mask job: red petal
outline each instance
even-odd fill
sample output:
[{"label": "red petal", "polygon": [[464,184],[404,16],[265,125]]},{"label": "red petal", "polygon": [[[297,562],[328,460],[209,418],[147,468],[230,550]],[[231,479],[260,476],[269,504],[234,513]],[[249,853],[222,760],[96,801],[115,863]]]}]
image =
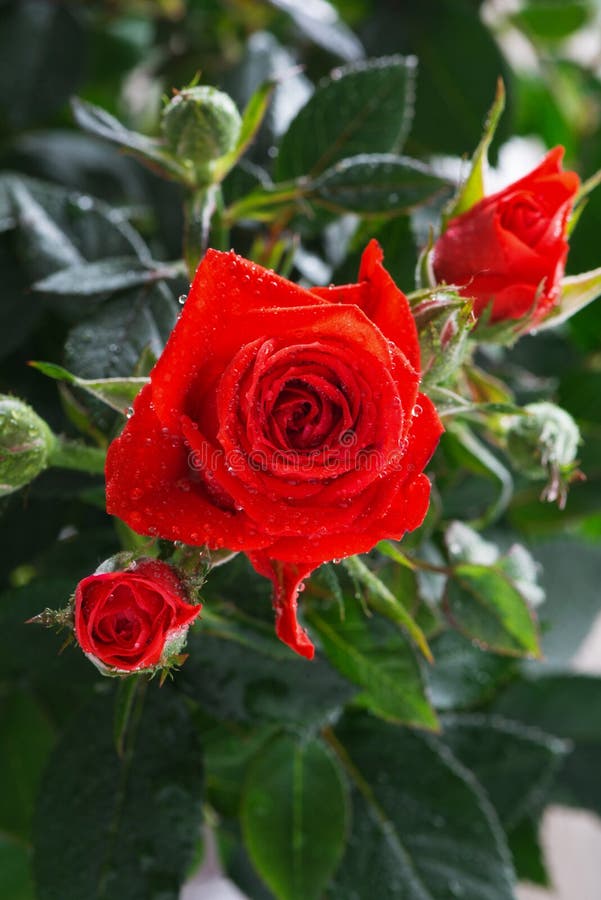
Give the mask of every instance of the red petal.
[{"label": "red petal", "polygon": [[382,264],[383,252],[377,241],[372,239],[363,253],[359,274],[359,284],[327,288],[313,288],[312,293],[331,302],[351,304],[358,305],[388,339],[393,341],[409,361],[416,371],[420,371],[420,351],[416,327],[407,298],[397,286]]},{"label": "red petal", "polygon": [[314,657],[315,649],[309,637],[297,621],[297,612],[298,596],[302,583],[315,568],[314,564],[289,563],[270,558],[266,552],[248,553],[248,558],[258,573],[272,580],[274,587],[273,605],[276,615],[275,627],[277,636],[292,649],[300,655],[310,659]]}]

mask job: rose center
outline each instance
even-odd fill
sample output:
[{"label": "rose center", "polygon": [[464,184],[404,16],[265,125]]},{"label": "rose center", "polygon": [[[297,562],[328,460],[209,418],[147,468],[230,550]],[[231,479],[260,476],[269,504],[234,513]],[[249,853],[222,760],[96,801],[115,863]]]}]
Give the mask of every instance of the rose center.
[{"label": "rose center", "polygon": [[277,398],[272,410],[273,420],[279,439],[278,443],[295,450],[309,450],[322,446],[340,420],[342,413],[340,408],[317,390],[299,380],[293,380],[286,385]]},{"label": "rose center", "polygon": [[524,196],[507,204],[501,212],[501,223],[504,229],[512,233],[526,245],[533,246],[540,240],[547,228],[549,219],[544,210],[534,198],[529,196]]}]

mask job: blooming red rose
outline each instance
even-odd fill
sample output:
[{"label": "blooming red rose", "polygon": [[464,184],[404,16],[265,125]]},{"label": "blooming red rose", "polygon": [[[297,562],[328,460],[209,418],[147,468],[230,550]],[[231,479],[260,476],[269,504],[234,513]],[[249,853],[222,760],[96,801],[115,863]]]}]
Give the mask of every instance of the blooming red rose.
[{"label": "blooming red rose", "polygon": [[490,323],[518,319],[531,313],[533,325],[546,314],[558,299],[567,254],[566,227],[580,180],[575,173],[562,171],[563,147],[556,147],[548,153],[540,165],[526,176],[497,193],[484,198],[468,210],[452,220],[434,246],[432,258],[433,273],[437,281],[460,286],[461,295],[475,299],[474,311],[479,317],[490,304]]},{"label": "blooming red rose", "polygon": [[82,650],[104,672],[131,672],[155,667],[166,662],[182,649],[190,625],[200,612],[201,606],[189,604],[184,588],[174,570],[167,564],[153,560],[140,560],[123,571],[93,574],[80,581],[75,592],[75,635]]},{"label": "blooming red rose", "polygon": [[279,637],[304,656],[313,656],[312,644],[295,619],[299,583],[322,562],[370,550],[381,538],[398,538],[421,524],[428,506],[430,485],[423,471],[443,430],[431,402],[419,392],[419,344],[408,302],[381,264],[382,252],[374,240],[364,252],[358,285],[306,290],[238,256],[210,250],[199,267],[183,312],[121,435],[110,447],[107,462],[107,507],[137,531],[197,545],[245,551],[257,571],[274,580],[276,627]]}]

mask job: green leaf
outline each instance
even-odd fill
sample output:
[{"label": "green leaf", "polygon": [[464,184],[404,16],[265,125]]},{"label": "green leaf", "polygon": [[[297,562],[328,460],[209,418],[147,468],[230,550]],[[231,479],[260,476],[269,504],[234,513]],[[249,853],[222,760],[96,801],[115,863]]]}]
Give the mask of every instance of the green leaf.
[{"label": "green leaf", "polygon": [[88,132],[111,142],[132,153],[143,162],[162,175],[186,182],[190,176],[186,169],[178,164],[164,149],[160,141],[127,129],[121,122],[105,110],[79,98],[73,98],[72,103],[72,109],[75,120],[80,127]]},{"label": "green leaf", "polygon": [[340,160],[361,153],[387,153],[400,149],[409,129],[413,108],[414,84],[416,60],[395,55],[353,64],[336,70],[323,82],[293,120],[281,142],[277,164],[277,181],[304,176],[316,177]]},{"label": "green leaf", "polygon": [[[44,577],[35,579],[25,586],[3,592],[0,598],[0,681],[8,683],[17,683],[33,697],[51,723],[70,717],[88,696],[96,676],[93,668],[80,651],[72,646],[58,654],[67,634],[57,635],[36,625],[26,624],[26,620],[37,614],[47,607],[58,609],[65,607],[77,581],[69,578]],[[43,516],[43,506],[39,505],[36,510]],[[60,523],[55,523],[55,528],[60,527]],[[29,527],[35,529],[32,522]]]},{"label": "green leaf", "polygon": [[601,787],[598,777],[598,769],[601,752],[601,678],[574,674],[549,674],[538,677],[524,678],[514,682],[500,695],[495,704],[494,711],[502,715],[542,729],[548,733],[569,741],[573,744],[573,751],[566,759],[557,781],[553,800],[557,802],[591,810],[601,814]]},{"label": "green leaf", "polygon": [[325,50],[338,56],[347,61],[354,60],[364,55],[363,47],[356,36],[340,17],[336,7],[327,0],[267,0],[271,5],[289,14],[300,31]]},{"label": "green leaf", "polygon": [[211,729],[203,728],[203,735],[207,800],[220,815],[235,820],[239,814],[242,794],[248,768],[254,757],[258,755],[265,744],[272,739],[279,726],[275,724],[264,725],[247,730],[238,727],[233,732],[231,721],[225,721]]},{"label": "green leaf", "polygon": [[502,684],[510,679],[517,665],[514,660],[485,651],[456,631],[448,630],[432,640],[431,647],[435,662],[427,671],[427,680],[432,701],[435,708],[441,710],[464,709],[478,705],[490,698]]},{"label": "green leaf", "polygon": [[486,195],[485,176],[488,163],[488,152],[505,105],[505,91],[503,82],[500,78],[497,83],[496,95],[485,124],[482,138],[472,158],[469,172],[455,197],[443,214],[443,229],[451,218],[455,217],[466,211]]},{"label": "green leaf", "polygon": [[336,733],[333,743],[353,784],[353,829],[345,855],[326,896],[330,900],[346,897],[384,897],[388,900],[447,900],[451,897],[460,897],[464,900],[511,900],[513,877],[509,854],[498,821],[488,800],[473,776],[463,768],[440,742],[381,722],[365,715],[347,717]]},{"label": "green leaf", "polygon": [[369,604],[377,611],[400,626],[411,638],[428,661],[432,661],[432,656],[424,633],[404,606],[402,601],[392,593],[389,589],[368,567],[357,555],[343,559],[343,564],[353,579],[365,587]]},{"label": "green leaf", "polygon": [[36,900],[30,858],[30,851],[26,846],[19,844],[14,844],[8,840],[4,836],[0,836],[0,870],[2,874],[2,881],[0,885],[0,900]]},{"label": "green leaf", "polygon": [[546,869],[544,855],[539,839],[537,823],[531,819],[525,819],[510,832],[508,840],[518,879],[524,881],[544,887],[550,887],[550,880]]},{"label": "green leaf", "polygon": [[37,361],[30,361],[31,366],[49,377],[75,386],[85,391],[118,412],[125,414],[142,387],[148,383],[149,379],[140,377],[99,379],[93,380],[79,378],[62,367],[52,363]]},{"label": "green leaf", "polygon": [[264,722],[313,724],[318,725],[335,716],[356,691],[331,668],[324,659],[316,659],[310,664],[296,656],[274,636],[272,624],[265,624],[227,608],[216,614],[216,604],[212,604],[210,614],[205,607],[201,621],[189,636],[187,646],[190,657],[178,677],[178,684],[208,712],[218,719],[233,719],[238,722],[251,723]]},{"label": "green leaf", "polygon": [[379,616],[368,617],[354,598],[347,595],[342,612],[337,605],[312,603],[307,615],[308,620],[318,633],[329,660],[347,679],[364,689],[353,699],[353,704],[364,707],[387,720],[433,730],[438,730],[438,721],[426,694],[421,671],[413,651],[402,634]]},{"label": "green leaf", "polygon": [[28,842],[35,798],[41,774],[54,741],[54,731],[39,705],[32,698],[30,694],[22,690],[16,690],[0,700],[0,727],[3,742],[0,746],[0,794],[2,798],[0,813],[0,835]]},{"label": "green leaf", "polygon": [[148,346],[156,357],[160,356],[177,317],[177,304],[163,283],[159,283],[149,288],[140,288],[107,303],[97,312],[76,325],[69,333],[65,347],[65,356],[67,367],[81,377],[93,380],[99,379],[128,377],[134,373],[141,354]]},{"label": "green leaf", "polygon": [[342,159],[326,171],[306,189],[312,200],[330,210],[337,212],[352,212],[364,215],[399,214],[406,213],[429,201],[448,186],[448,182],[432,173],[426,166],[415,160],[390,154],[359,154],[358,156]]},{"label": "green leaf", "polygon": [[496,715],[446,715],[443,719],[444,732],[442,739],[466,768],[472,771],[488,795],[505,830],[510,831],[529,817],[538,814],[547,801],[551,786],[570,748],[567,743],[536,729]]},{"label": "green leaf", "polygon": [[20,240],[20,254],[29,272],[33,274],[53,272],[66,266],[76,266],[84,261],[80,252],[68,236],[47,212],[42,204],[38,202],[23,181],[15,179],[6,183],[6,193],[12,201]]},{"label": "green leaf", "polygon": [[[41,268],[38,249],[44,249],[44,236],[50,226],[52,242],[47,254],[53,258],[54,234],[57,228],[75,249],[76,255],[71,250],[62,265],[74,264],[82,259],[92,262],[111,256],[135,255],[142,260],[150,260],[150,254],[144,241],[128,221],[124,213],[93,197],[27,176],[8,172],[0,175],[0,215],[6,228],[19,228],[23,248],[17,253],[37,279],[57,268]],[[28,251],[27,237],[30,230],[38,244]],[[53,223],[48,226],[48,218]]]},{"label": "green leaf", "polygon": [[517,656],[541,657],[539,638],[535,619],[525,599],[500,567],[469,564],[461,564],[454,567],[452,578],[448,579],[445,600],[445,608],[451,624],[467,636],[477,641],[479,645],[497,652]]},{"label": "green leaf", "polygon": [[453,421],[447,425],[447,433],[444,439],[444,445],[451,453],[457,462],[464,466],[467,470],[492,481],[496,488],[496,497],[478,518],[472,521],[471,525],[477,528],[482,528],[496,520],[506,509],[511,499],[513,492],[513,481],[510,473],[492,452],[474,434],[469,427],[457,421]]},{"label": "green leaf", "polygon": [[560,41],[582,28],[590,19],[592,12],[592,7],[590,3],[571,0],[567,2],[553,2],[553,0],[531,0],[519,10],[513,13],[510,17],[512,23],[527,34],[531,39],[545,41]]},{"label": "green leaf", "polygon": [[221,181],[230,171],[244,154],[256,135],[262,123],[277,83],[277,80],[268,80],[258,87],[249,100],[243,113],[240,134],[235,147],[229,153],[215,161],[212,171],[215,181]]},{"label": "green leaf", "polygon": [[38,799],[34,864],[39,900],[80,900],[84,897],[105,900],[119,895],[132,900],[147,900],[152,897],[176,900],[198,843],[202,814],[202,769],[200,747],[186,704],[167,686],[161,689],[151,684],[128,755],[119,759],[112,742],[113,695],[98,697],[72,723],[52,757]]},{"label": "green leaf", "polygon": [[[410,139],[411,153],[420,157],[435,153],[459,156],[470,153],[480,140],[483,122],[500,75],[511,85],[515,74],[509,68],[490,29],[482,20],[478,4],[470,0],[421,0],[404,6],[401,14],[392,14],[389,6],[377,4],[374,8],[366,41],[368,52],[400,52],[414,54],[419,61],[418,100]],[[501,141],[511,134],[511,121],[507,117],[501,125]]]},{"label": "green leaf", "polygon": [[178,264],[143,261],[136,257],[113,257],[112,258],[90,263],[81,262],[74,265],[68,265],[56,272],[39,280],[32,286],[33,290],[51,294],[77,296],[90,296],[103,293],[112,293],[129,288],[162,280],[174,279],[182,275],[182,270]]},{"label": "green leaf", "polygon": [[11,128],[20,129],[44,120],[62,105],[77,87],[84,73],[87,39],[76,11],[64,5],[36,0],[20,0],[16,3],[4,4],[0,14],[0,83],[11,87],[3,92],[0,101],[0,116]]},{"label": "green leaf", "polygon": [[348,812],[345,782],[337,760],[321,741],[281,735],[260,752],[249,772],[242,801],[241,818],[245,843],[252,861],[258,872],[280,900],[318,900],[344,849]]}]

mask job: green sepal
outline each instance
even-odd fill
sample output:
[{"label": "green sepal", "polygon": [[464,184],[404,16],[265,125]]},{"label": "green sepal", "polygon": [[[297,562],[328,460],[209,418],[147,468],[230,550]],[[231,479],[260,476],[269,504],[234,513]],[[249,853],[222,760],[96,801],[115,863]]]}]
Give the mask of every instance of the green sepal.
[{"label": "green sepal", "polygon": [[505,105],[505,89],[503,81],[499,78],[497,85],[495,97],[485,123],[483,136],[472,158],[469,173],[456,195],[444,211],[442,217],[442,231],[446,230],[449,221],[472,207],[485,196],[485,174],[488,163],[488,151]]},{"label": "green sepal", "polygon": [[559,300],[542,322],[535,327],[534,332],[546,330],[560,325],[582,310],[601,295],[601,267],[590,271],[572,276],[564,277],[561,282],[561,291]]}]

